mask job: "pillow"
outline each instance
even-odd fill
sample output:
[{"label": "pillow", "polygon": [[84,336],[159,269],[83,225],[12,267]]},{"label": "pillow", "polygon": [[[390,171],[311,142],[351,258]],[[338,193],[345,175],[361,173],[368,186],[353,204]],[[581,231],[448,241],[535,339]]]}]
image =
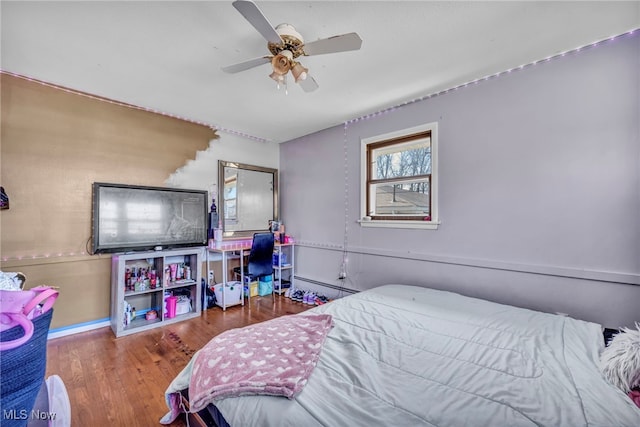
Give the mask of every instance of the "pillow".
[{"label": "pillow", "polygon": [[640,386],[640,324],[635,322],[636,330],[629,328],[622,328],[620,333],[614,336],[608,346],[605,348],[600,357],[600,367],[606,379],[615,386],[623,391],[625,394],[630,392],[634,387]]}]

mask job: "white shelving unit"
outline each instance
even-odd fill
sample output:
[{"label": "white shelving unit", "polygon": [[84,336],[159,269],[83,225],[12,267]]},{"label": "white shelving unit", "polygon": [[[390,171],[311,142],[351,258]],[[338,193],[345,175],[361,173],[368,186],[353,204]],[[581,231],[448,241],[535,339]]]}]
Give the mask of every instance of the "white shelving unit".
[{"label": "white shelving unit", "polygon": [[282,294],[286,291],[287,288],[294,289],[295,252],[294,248],[295,244],[284,244],[282,245],[276,245],[274,249],[274,257],[276,260],[273,265],[274,271],[274,278],[273,287],[275,293]]},{"label": "white shelving unit", "polygon": [[[124,336],[200,316],[201,310],[202,247],[181,249],[113,254],[112,259],[111,294],[111,315],[110,319],[112,330],[117,337]],[[170,292],[173,296],[183,295],[189,298],[190,306],[181,305],[189,309],[169,319],[166,312],[165,299]],[[127,319],[126,303],[135,308],[135,318]],[[147,320],[146,314],[154,309],[158,315],[155,319]],[[170,272],[174,264],[175,276]]]}]

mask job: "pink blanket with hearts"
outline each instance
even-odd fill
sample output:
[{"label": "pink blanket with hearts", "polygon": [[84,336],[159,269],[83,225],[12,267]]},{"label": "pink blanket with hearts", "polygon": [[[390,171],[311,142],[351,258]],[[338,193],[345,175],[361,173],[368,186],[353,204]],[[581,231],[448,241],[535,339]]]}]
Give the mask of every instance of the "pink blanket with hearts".
[{"label": "pink blanket with hearts", "polygon": [[330,315],[288,315],[246,327],[227,331],[214,338],[197,353],[189,385],[190,407],[192,412],[199,411],[214,400],[229,397],[260,394],[265,395],[284,396],[291,399],[302,390],[313,370],[319,357],[324,341],[332,326],[332,319]]}]

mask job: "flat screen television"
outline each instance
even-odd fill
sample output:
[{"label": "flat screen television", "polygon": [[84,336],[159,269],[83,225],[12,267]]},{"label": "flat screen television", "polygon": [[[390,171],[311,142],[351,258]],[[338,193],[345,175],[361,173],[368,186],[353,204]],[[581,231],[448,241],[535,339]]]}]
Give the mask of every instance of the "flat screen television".
[{"label": "flat screen television", "polygon": [[178,247],[203,246],[207,244],[207,207],[208,195],[206,191],[171,188],[142,186],[95,182],[92,191],[92,249],[94,254],[174,248]]}]

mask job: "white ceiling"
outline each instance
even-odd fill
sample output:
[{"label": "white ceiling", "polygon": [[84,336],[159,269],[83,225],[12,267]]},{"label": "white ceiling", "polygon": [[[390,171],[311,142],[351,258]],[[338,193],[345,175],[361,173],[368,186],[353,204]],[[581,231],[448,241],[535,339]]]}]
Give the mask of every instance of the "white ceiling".
[{"label": "white ceiling", "polygon": [[236,74],[222,73],[221,67],[267,54],[266,41],[232,6],[230,1],[188,1],[32,2],[1,1],[1,64],[2,70],[214,126],[230,132],[282,142],[492,74],[532,62],[640,27],[640,1],[497,2],[427,1],[315,1],[256,1],[273,26],[283,22],[293,24],[307,42],[349,32],[357,32],[363,40],[362,50],[300,58],[320,86],[315,92],[305,93],[290,80],[288,94],[277,90],[268,64]]}]

